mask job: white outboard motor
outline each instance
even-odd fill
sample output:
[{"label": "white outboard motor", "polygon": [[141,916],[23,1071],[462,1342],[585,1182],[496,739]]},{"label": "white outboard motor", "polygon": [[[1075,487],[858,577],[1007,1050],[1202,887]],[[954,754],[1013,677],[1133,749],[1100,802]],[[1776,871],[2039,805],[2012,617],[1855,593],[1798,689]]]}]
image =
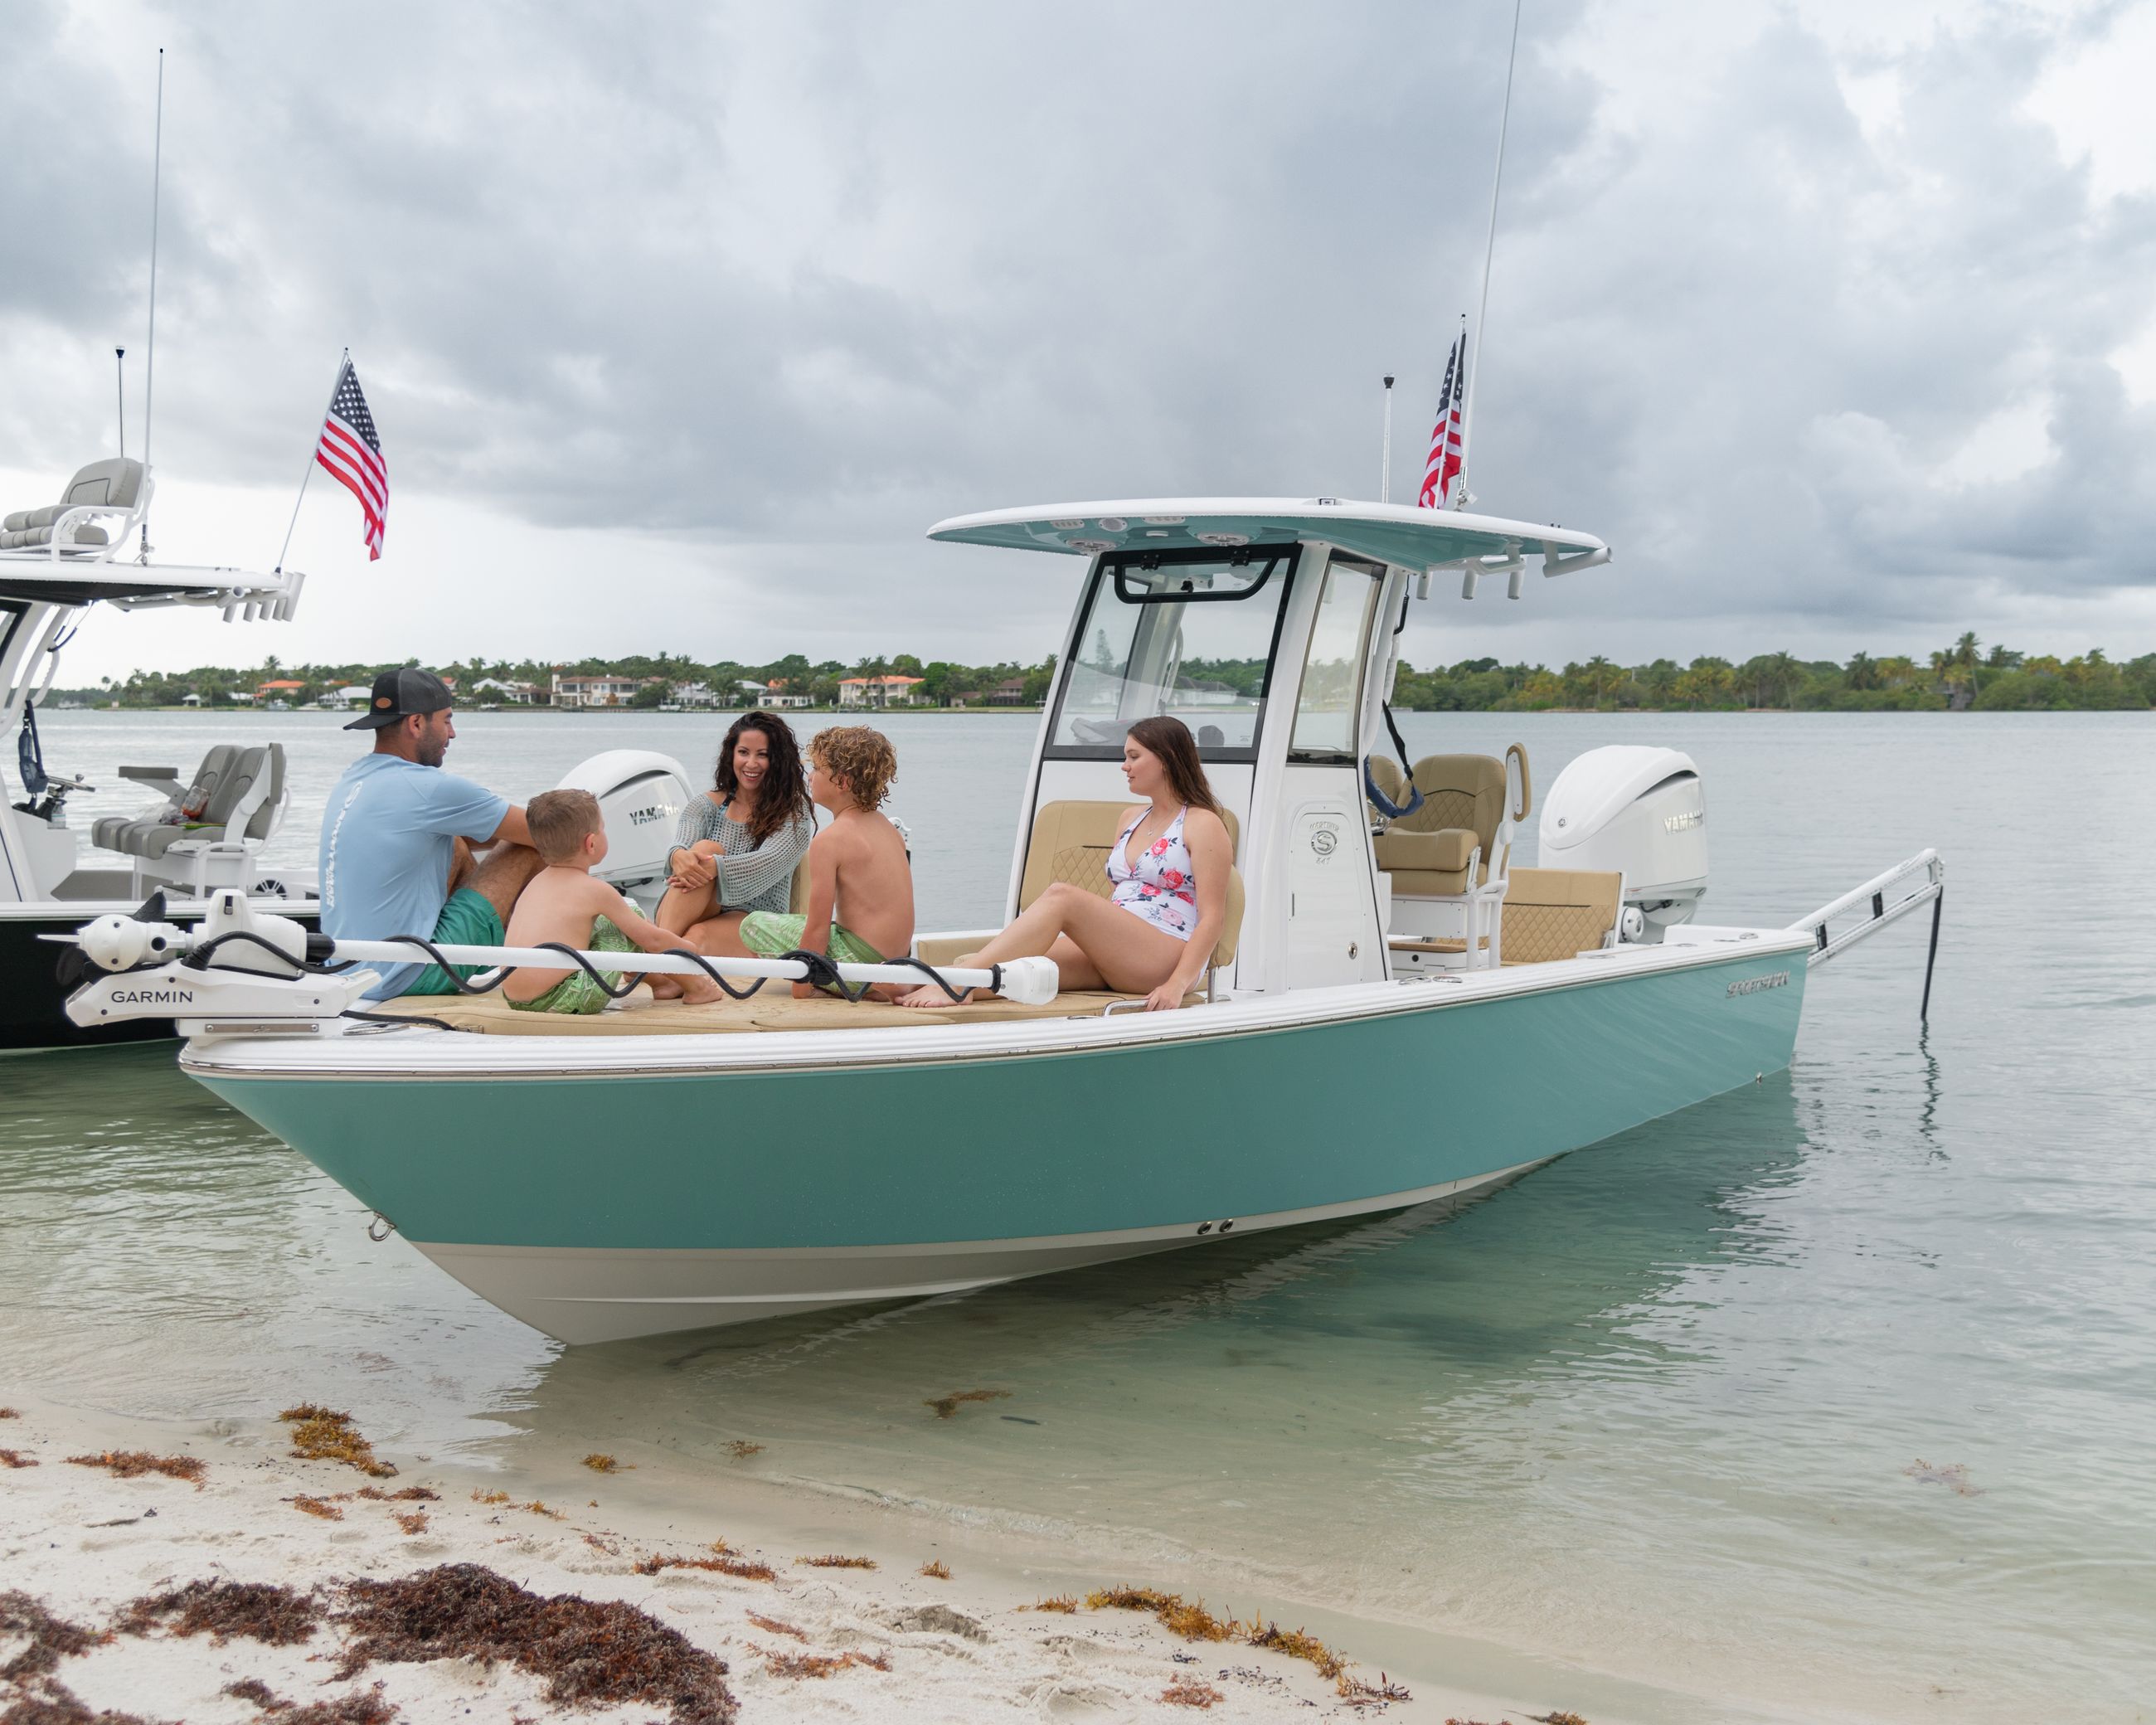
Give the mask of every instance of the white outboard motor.
[{"label": "white outboard motor", "polygon": [[665,888],[667,855],[673,845],[680,813],[696,793],[682,766],[675,758],[651,750],[614,749],[594,755],[570,769],[555,788],[590,790],[600,804],[608,847],[606,859],[595,873],[649,914]]},{"label": "white outboard motor", "polygon": [[1629,942],[1660,942],[1668,926],[1691,921],[1707,888],[1708,868],[1702,787],[1696,766],[1689,756],[1668,748],[1620,744],[1591,750],[1569,762],[1545,796],[1538,829],[1538,864],[1545,868],[1623,873],[1625,879],[1623,937]]}]

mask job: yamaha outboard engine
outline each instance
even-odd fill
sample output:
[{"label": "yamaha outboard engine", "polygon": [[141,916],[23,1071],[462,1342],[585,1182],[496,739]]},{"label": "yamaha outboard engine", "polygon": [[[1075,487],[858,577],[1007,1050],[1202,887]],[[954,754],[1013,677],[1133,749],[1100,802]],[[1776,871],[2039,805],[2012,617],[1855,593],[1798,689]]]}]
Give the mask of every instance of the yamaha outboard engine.
[{"label": "yamaha outboard engine", "polygon": [[1660,942],[1667,927],[1691,920],[1706,891],[1708,870],[1702,787],[1693,760],[1677,750],[1620,744],[1592,750],[1569,762],[1545,797],[1538,829],[1538,864],[1546,868],[1624,874],[1623,937],[1629,942]]},{"label": "yamaha outboard engine", "polygon": [[696,792],[680,762],[652,750],[618,749],[603,752],[576,765],[555,788],[591,791],[599,802],[608,846],[608,856],[594,874],[626,895],[649,915],[665,891],[667,855],[673,845],[680,813]]}]

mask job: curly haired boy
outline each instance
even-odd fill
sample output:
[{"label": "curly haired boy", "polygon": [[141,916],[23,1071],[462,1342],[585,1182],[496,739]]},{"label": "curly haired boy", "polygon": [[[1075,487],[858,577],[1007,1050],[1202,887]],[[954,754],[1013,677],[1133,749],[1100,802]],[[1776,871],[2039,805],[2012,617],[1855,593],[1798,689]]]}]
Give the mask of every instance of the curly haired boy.
[{"label": "curly haired boy", "polygon": [[[824,953],[840,963],[875,963],[911,949],[914,930],[914,905],[909,861],[903,837],[880,809],[896,772],[896,752],[886,737],[867,726],[839,726],[818,732],[808,743],[809,795],[834,818],[808,847],[806,916],[753,911],[742,922],[741,938],[752,952],[775,957],[796,949]],[[797,998],[811,994],[813,985],[800,982],[793,987]],[[887,999],[895,990],[880,984],[870,993]]]}]

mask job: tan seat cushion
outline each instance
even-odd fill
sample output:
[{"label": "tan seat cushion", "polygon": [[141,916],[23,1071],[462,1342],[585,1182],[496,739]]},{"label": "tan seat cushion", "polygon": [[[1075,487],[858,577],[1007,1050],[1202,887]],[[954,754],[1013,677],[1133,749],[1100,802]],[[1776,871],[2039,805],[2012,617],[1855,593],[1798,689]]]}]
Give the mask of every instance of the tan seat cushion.
[{"label": "tan seat cushion", "polygon": [[1503,912],[1502,957],[1507,965],[1573,957],[1581,952],[1599,948],[1616,926],[1620,909],[1621,875],[1615,872],[1530,869],[1512,870]]},{"label": "tan seat cushion", "polygon": [[1388,871],[1430,871],[1464,874],[1479,841],[1476,833],[1467,829],[1449,828],[1433,832],[1400,832],[1396,826],[1375,839],[1377,866]]}]

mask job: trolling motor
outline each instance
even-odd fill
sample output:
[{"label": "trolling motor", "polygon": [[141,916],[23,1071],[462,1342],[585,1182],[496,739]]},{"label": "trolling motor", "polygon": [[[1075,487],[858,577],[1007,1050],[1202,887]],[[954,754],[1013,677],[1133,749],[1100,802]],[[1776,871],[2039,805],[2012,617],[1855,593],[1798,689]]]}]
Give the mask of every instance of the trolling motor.
[{"label": "trolling motor", "polygon": [[341,940],[309,930],[293,919],[257,911],[237,888],[212,893],[208,914],[192,928],[162,921],[162,901],[154,898],[134,916],[106,914],[65,937],[85,972],[99,972],[69,997],[65,1009],[73,1022],[88,1028],[141,1018],[172,1018],[187,1038],[343,1034],[354,1023],[410,1022],[363,1011],[362,1003],[381,974],[362,966],[403,964],[422,957],[444,966],[490,966],[485,974],[455,982],[460,995],[490,993],[516,968],[582,968],[617,999],[630,990],[606,984],[603,973],[631,968],[641,973],[707,977],[734,999],[747,999],[767,982],[815,982],[856,999],[872,983],[930,982],[959,999],[968,989],[991,993],[1018,1004],[1047,1005],[1060,988],[1059,970],[1051,959],[1029,957],[979,968],[937,968],[910,957],[875,964],[836,963],[824,954],[801,951],[777,958],[709,958],[685,949],[657,954],[585,952],[556,944],[526,948],[443,944],[410,936],[378,941]]}]

